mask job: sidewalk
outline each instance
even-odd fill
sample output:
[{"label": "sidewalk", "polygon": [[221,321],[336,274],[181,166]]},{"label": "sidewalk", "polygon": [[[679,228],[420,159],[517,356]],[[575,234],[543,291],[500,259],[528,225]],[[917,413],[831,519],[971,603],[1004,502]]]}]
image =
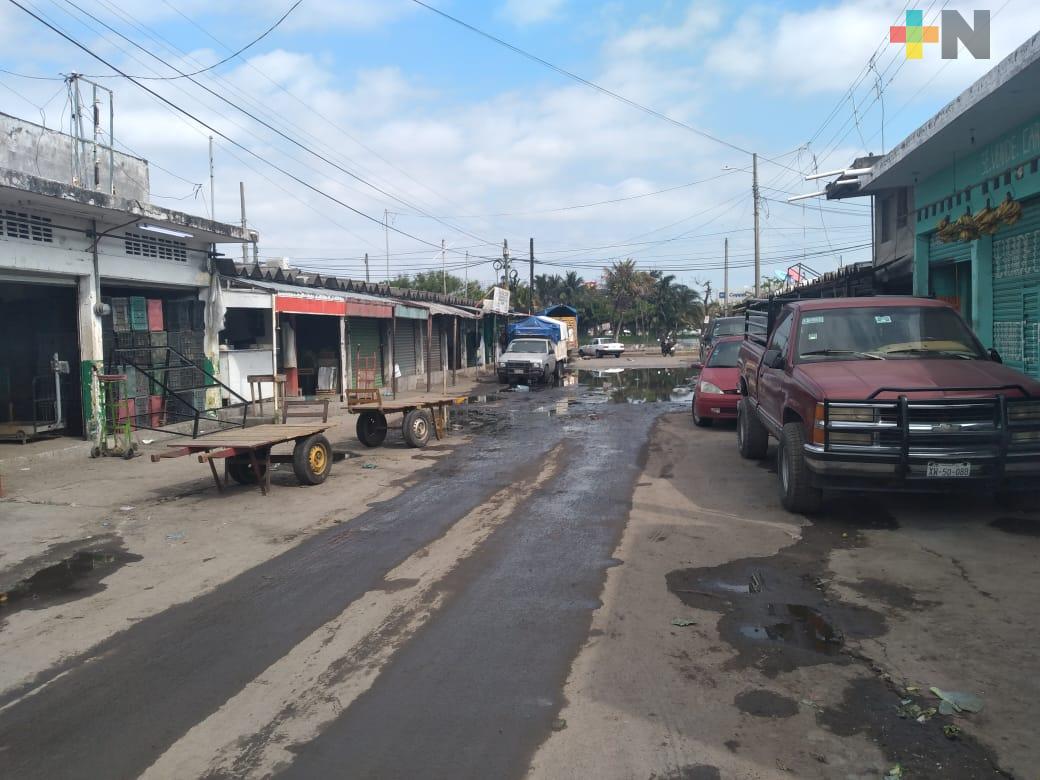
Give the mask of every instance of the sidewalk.
[{"label": "sidewalk", "polygon": [[[67,439],[0,447],[0,465],[7,494],[0,502],[0,521],[5,543],[0,551],[0,593],[79,552],[75,567],[86,566],[83,576],[64,582],[51,576],[56,571],[70,578],[67,564],[40,576],[40,597],[0,599],[0,658],[0,692],[20,684],[62,659],[79,653],[132,623],[177,603],[188,601],[300,542],[303,537],[361,514],[369,504],[395,495],[421,476],[421,471],[466,440],[459,434],[419,450],[408,448],[394,430],[380,449],[367,449],[356,440],[355,418],[338,401],[331,405],[328,436],[336,452],[347,456],[335,463],[325,484],[313,487],[300,487],[288,464],[274,466],[271,495],[265,498],[256,487],[233,485],[222,495],[217,492],[208,468],[190,456],[151,464],[149,454],[164,451],[178,439],[142,431],[141,438],[157,438],[130,462],[117,458],[89,459],[89,443]],[[494,391],[498,386],[460,377],[451,394],[468,395]],[[102,552],[95,569],[83,552]]]}]

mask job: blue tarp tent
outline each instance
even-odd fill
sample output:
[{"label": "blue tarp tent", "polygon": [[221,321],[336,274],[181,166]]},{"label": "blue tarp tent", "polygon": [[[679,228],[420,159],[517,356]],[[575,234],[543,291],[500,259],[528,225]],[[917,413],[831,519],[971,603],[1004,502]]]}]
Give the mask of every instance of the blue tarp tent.
[{"label": "blue tarp tent", "polygon": [[508,326],[507,333],[509,340],[522,337],[530,337],[547,338],[554,342],[559,342],[563,337],[560,326],[543,318],[532,316]]}]

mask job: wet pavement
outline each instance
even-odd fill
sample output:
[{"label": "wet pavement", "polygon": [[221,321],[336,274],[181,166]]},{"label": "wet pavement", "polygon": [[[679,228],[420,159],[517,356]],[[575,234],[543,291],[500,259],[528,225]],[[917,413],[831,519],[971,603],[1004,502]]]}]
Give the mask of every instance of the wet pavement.
[{"label": "wet pavement", "polygon": [[[778,509],[769,459],[755,465],[737,459],[731,428],[694,429],[688,411],[695,376],[686,369],[608,367],[567,373],[562,387],[492,388],[450,412],[449,427],[469,440],[447,455],[435,445],[418,457],[431,464],[394,497],[377,502],[203,595],[132,624],[82,655],[68,657],[28,684],[0,694],[0,777],[334,777],[569,778],[880,777],[897,763],[907,777],[1016,777],[1004,767],[1028,756],[1036,697],[1010,679],[1035,680],[1035,659],[1015,644],[1036,622],[1013,602],[1034,603],[1036,515],[906,499],[896,506],[873,496],[833,502],[811,522]],[[64,550],[24,573],[0,615],[97,596],[134,554],[106,536],[87,550]],[[987,710],[969,720],[940,715],[914,720],[932,702],[927,686],[956,684],[985,694]],[[1022,577],[1006,574],[1013,554]]]},{"label": "wet pavement", "polygon": [[[443,535],[466,514],[481,507],[495,491],[542,467],[549,454],[559,448],[565,466],[534,494],[523,496],[499,530],[437,585],[447,599],[434,618],[397,652],[370,690],[316,738],[298,746],[286,774],[311,777],[335,775],[349,765],[353,776],[412,777],[430,775],[519,777],[538,744],[551,732],[568,668],[581,645],[621,531],[653,421],[674,405],[637,403],[669,392],[667,377],[641,370],[621,379],[577,375],[565,387],[494,396],[453,413],[452,422],[475,437],[466,450],[432,466],[413,488],[249,571],[204,596],[137,623],[88,652],[47,671],[30,686],[0,695],[0,775],[7,777],[127,777],[139,775],[190,730],[365,594],[380,589],[385,574]],[[630,402],[595,411],[601,391]]]}]

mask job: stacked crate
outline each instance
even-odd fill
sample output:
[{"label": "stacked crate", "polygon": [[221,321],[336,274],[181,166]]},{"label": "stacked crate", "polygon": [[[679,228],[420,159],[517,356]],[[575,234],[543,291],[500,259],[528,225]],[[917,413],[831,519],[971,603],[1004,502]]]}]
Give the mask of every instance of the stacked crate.
[{"label": "stacked crate", "polygon": [[[203,302],[192,299],[167,300],[135,296],[103,298],[112,311],[102,319],[103,341],[106,371],[127,375],[125,398],[127,408],[132,403],[137,422],[150,427],[191,420],[195,409],[205,409],[206,389],[188,389],[204,383],[206,378],[202,371],[184,362],[166,347],[173,349],[191,363],[202,365],[205,360],[205,311]],[[132,364],[139,366],[144,370],[137,371]]]}]

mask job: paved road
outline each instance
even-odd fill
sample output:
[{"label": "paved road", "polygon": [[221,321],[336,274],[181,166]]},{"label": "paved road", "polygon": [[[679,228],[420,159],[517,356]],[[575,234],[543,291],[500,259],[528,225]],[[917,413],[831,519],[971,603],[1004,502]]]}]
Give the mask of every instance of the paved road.
[{"label": "paved road", "polygon": [[[356,778],[680,778],[882,777],[898,763],[909,777],[1031,777],[1040,758],[1032,727],[1040,718],[1040,663],[1033,647],[1040,593],[1040,522],[1032,509],[1002,510],[984,499],[840,497],[813,521],[779,509],[772,463],[739,460],[730,427],[695,429],[683,403],[686,371],[588,371],[585,385],[505,395],[458,418],[474,441],[441,459],[405,490],[204,595],[134,624],[86,653],[50,669],[31,685],[0,696],[0,778],[349,777]],[[959,717],[933,714],[930,686],[982,695],[984,711]]]},{"label": "paved road", "polygon": [[[473,424],[484,432],[471,447],[434,466],[415,487],[193,601],[143,621],[92,650],[48,672],[28,696],[15,691],[0,702],[0,777],[136,777],[153,765],[155,776],[179,776],[199,770],[232,776],[283,766],[287,754],[280,748],[303,728],[307,738],[293,750],[288,775],[332,777],[350,767],[350,776],[520,776],[535,748],[551,731],[566,674],[581,645],[622,528],[652,421],[661,409],[644,405],[555,405],[569,394],[562,390],[518,396],[474,415]],[[314,669],[311,690],[335,688],[354,703],[339,717],[284,711],[299,704],[299,669]],[[315,633],[349,634],[368,608],[379,615],[372,628],[325,659]],[[259,718],[246,701],[261,678],[281,706]],[[199,744],[210,746],[221,760],[197,767]],[[309,641],[318,647],[295,664],[287,661]],[[374,682],[361,680],[373,666],[381,670]],[[388,574],[403,566],[414,571],[411,577]]]}]

